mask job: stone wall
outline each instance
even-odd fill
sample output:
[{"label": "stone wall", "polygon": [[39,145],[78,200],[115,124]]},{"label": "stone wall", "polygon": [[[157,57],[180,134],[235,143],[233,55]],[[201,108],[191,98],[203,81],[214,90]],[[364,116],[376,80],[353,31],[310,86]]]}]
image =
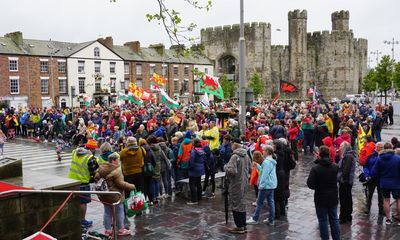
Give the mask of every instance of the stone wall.
[{"label": "stone wall", "polygon": [[[288,13],[289,35],[289,46],[271,46],[271,25],[266,23],[254,23],[245,25],[246,54],[246,66],[247,80],[256,71],[260,74],[266,85],[265,97],[273,98],[278,90],[280,81],[288,81],[294,84],[298,89],[296,93],[286,94],[288,98],[298,99],[305,98],[307,90],[311,87],[314,81],[326,100],[333,97],[341,98],[347,94],[360,92],[362,80],[367,71],[367,62],[368,44],[367,40],[354,38],[353,32],[349,28],[349,19],[350,15],[348,11],[340,11],[332,13],[331,17],[333,30],[307,33],[307,10],[295,10]],[[229,55],[234,57],[238,66],[239,54],[239,25],[201,29],[201,41],[205,48],[205,55],[216,62],[215,71],[217,76],[222,75],[218,60],[225,56]],[[238,76],[238,67],[236,68],[236,76]]]},{"label": "stone wall", "polygon": [[[68,195],[52,194],[24,194],[20,196],[18,195],[0,198],[0,235],[2,239],[13,240],[19,240],[38,232],[62,203]],[[63,209],[58,214],[54,220],[47,226],[44,232],[59,239],[72,240],[81,239],[81,232],[79,210],[80,205],[78,198],[72,197]]]},{"label": "stone wall", "polygon": [[[244,32],[245,36],[246,54],[246,76],[247,82],[255,72],[259,73],[266,86],[265,90],[267,95],[271,94],[271,57],[271,29],[270,24],[262,22],[258,23],[254,22],[250,24],[246,23]],[[220,70],[219,60],[226,56],[231,56],[235,58],[236,62],[235,79],[238,80],[239,60],[239,47],[240,25],[236,24],[237,25],[229,25],[221,27],[207,28],[201,30],[201,42],[204,47],[206,56],[215,61],[215,75],[219,77],[223,74]]]}]

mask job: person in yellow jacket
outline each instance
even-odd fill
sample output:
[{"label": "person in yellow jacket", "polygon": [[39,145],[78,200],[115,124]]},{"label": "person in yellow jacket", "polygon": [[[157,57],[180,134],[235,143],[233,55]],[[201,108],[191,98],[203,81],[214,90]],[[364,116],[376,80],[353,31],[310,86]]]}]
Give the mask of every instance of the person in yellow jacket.
[{"label": "person in yellow jacket", "polygon": [[[68,176],[70,178],[81,182],[80,189],[82,191],[90,191],[89,183],[93,182],[96,171],[99,167],[97,158],[88,150],[82,147],[78,147],[77,149],[72,152],[72,161],[70,166],[70,170]],[[91,226],[94,222],[85,219],[87,207],[87,204],[91,202],[90,198],[90,194],[85,194],[87,195],[82,195],[86,198],[80,198],[80,207],[81,227],[87,227]],[[86,148],[94,147],[93,146],[87,145]]]},{"label": "person in yellow jacket", "polygon": [[334,127],[333,122],[331,118],[328,114],[325,114],[325,122],[327,126],[329,135],[332,136],[333,136]]},{"label": "person in yellow jacket", "polygon": [[211,151],[213,151],[218,150],[218,149],[220,145],[219,134],[219,130],[215,123],[215,121],[210,121],[209,126],[209,130],[205,131],[204,135],[207,140],[209,140],[209,146]]}]

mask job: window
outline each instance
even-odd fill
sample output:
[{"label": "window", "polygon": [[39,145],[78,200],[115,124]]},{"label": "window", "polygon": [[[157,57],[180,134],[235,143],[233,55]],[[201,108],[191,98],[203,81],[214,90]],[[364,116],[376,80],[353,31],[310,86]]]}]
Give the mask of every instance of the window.
[{"label": "window", "polygon": [[129,74],[129,63],[124,63],[124,74]]},{"label": "window", "polygon": [[97,47],[95,47],[94,50],[94,57],[100,57],[100,49]]},{"label": "window", "polygon": [[101,78],[97,78],[99,79],[95,79],[95,92],[101,92],[102,91],[101,88]]},{"label": "window", "polygon": [[185,66],[184,69],[184,76],[187,77],[189,76],[189,66]]},{"label": "window", "polygon": [[40,72],[47,73],[45,72],[49,72],[49,65],[48,60],[40,60]]},{"label": "window", "polygon": [[115,74],[116,64],[115,62],[110,62],[110,74]]},{"label": "window", "polygon": [[115,93],[116,91],[116,78],[110,78],[110,91],[111,93]]},{"label": "window", "polygon": [[124,83],[123,81],[124,85],[122,89],[127,90],[129,89],[130,79],[125,79]]},{"label": "window", "polygon": [[173,69],[174,76],[177,77],[178,75],[178,66],[174,66]]},{"label": "window", "polygon": [[101,62],[96,61],[95,64],[95,70],[94,68],[95,72],[96,73],[100,73],[101,71]]},{"label": "window", "polygon": [[204,71],[205,74],[208,74],[208,68],[205,68]]},{"label": "window", "polygon": [[85,71],[85,61],[78,61],[78,73],[84,73]]},{"label": "window", "polygon": [[125,89],[125,84],[126,80],[122,82],[120,82],[120,90],[125,90],[126,88]]},{"label": "window", "polygon": [[136,64],[136,74],[137,76],[141,76],[142,74],[142,65],[140,64]]},{"label": "window", "polygon": [[9,58],[9,71],[18,71],[18,58]]},{"label": "window", "polygon": [[10,93],[13,94],[19,94],[19,77],[10,77]]},{"label": "window", "polygon": [[79,78],[79,84],[78,82],[79,86],[79,93],[82,94],[80,93],[85,93],[85,78]]},{"label": "window", "polygon": [[66,94],[67,92],[67,79],[65,78],[59,78],[59,93],[62,94]]},{"label": "window", "polygon": [[166,77],[167,75],[167,68],[168,66],[167,65],[163,65],[162,68],[162,76]]},{"label": "window", "polygon": [[44,94],[48,94],[49,92],[49,78],[41,78],[41,93]]},{"label": "window", "polygon": [[66,69],[66,62],[64,61],[59,61],[58,64],[58,72],[61,73],[65,73]]},{"label": "window", "polygon": [[189,83],[188,79],[185,79],[185,80],[181,82],[181,86],[180,93],[181,95],[186,94],[189,92],[188,83]]},{"label": "window", "polygon": [[137,86],[139,87],[143,87],[143,81],[141,80],[137,80],[136,83]]},{"label": "window", "polygon": [[173,90],[174,88],[174,93],[179,93],[180,89],[179,79],[178,81],[178,79],[174,79],[174,83],[173,87],[174,85]]},{"label": "window", "polygon": [[194,92],[199,93],[200,91],[200,81],[198,80],[194,80]]},{"label": "window", "polygon": [[152,76],[155,72],[156,68],[155,64],[150,64],[150,75]]}]

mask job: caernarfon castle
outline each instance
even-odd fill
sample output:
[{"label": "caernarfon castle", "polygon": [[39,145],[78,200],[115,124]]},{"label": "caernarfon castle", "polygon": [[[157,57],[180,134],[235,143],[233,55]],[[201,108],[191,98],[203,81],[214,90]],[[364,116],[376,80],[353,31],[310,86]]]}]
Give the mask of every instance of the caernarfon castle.
[{"label": "caernarfon castle", "polygon": [[[246,54],[246,75],[249,80],[254,73],[259,73],[265,84],[265,97],[270,98],[275,96],[279,90],[281,81],[286,81],[295,85],[298,90],[285,96],[292,99],[304,99],[307,91],[314,82],[326,99],[333,97],[342,97],[347,94],[360,92],[362,80],[367,71],[367,64],[368,44],[366,39],[355,38],[353,32],[349,27],[349,11],[340,11],[332,13],[332,30],[312,33],[307,32],[307,11],[294,10],[288,13],[289,31],[289,46],[271,45],[271,25],[264,22],[245,24]],[[215,61],[215,75],[220,76],[226,73],[229,79],[238,80],[239,48],[239,25],[230,25],[221,27],[201,29],[201,42],[205,49],[205,55]]]}]

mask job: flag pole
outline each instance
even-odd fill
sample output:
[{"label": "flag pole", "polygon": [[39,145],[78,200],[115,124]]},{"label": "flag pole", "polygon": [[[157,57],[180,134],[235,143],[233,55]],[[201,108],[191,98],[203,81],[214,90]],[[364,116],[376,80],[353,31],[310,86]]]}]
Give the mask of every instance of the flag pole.
[{"label": "flag pole", "polygon": [[315,102],[316,98],[316,85],[314,81],[313,92],[313,104]]},{"label": "flag pole", "polygon": [[245,81],[246,81],[245,58],[245,48],[244,25],[244,0],[240,0],[240,26],[239,49],[239,104],[240,108],[239,115],[239,126],[242,134],[244,134],[246,129],[246,121],[245,123],[246,117],[245,119],[246,113],[246,108],[245,103],[246,91],[245,89],[246,85]]}]

